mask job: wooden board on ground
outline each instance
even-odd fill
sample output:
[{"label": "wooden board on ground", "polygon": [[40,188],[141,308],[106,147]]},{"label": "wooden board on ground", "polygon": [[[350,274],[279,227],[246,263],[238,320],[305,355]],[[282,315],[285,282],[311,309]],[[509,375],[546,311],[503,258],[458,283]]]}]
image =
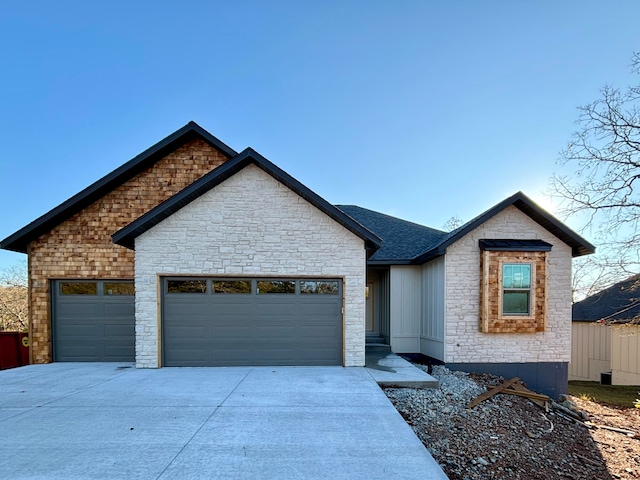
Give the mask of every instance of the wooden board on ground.
[{"label": "wooden board on ground", "polygon": [[519,380],[518,376],[513,378],[479,396],[470,403],[465,407],[470,409],[482,402],[501,392]]}]

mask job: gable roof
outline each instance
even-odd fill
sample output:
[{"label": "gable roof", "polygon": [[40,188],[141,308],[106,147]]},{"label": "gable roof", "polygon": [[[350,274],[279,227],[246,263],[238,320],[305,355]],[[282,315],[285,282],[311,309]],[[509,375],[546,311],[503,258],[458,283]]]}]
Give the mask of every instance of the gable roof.
[{"label": "gable roof", "polygon": [[600,320],[611,321],[630,321],[640,316],[640,275],[635,275],[610,287],[573,304],[572,309],[572,320],[578,322],[595,322]]},{"label": "gable roof", "polygon": [[383,242],[380,238],[298,181],[252,149],[247,148],[239,154],[205,175],[173,196],[112,235],[113,242],[134,250],[136,238],[191,202],[251,164],[255,165],[347,229],[365,241],[366,248],[371,251],[378,249]]},{"label": "gable roof", "polygon": [[[352,205],[338,205],[339,208],[381,238],[383,242],[381,247],[367,262],[371,265],[398,265],[407,264],[420,265],[445,254],[448,247],[479,226],[508,207],[513,205],[571,247],[574,257],[594,253],[595,247],[535,203],[522,192],[518,192],[456,229],[448,233]],[[535,240],[507,240],[494,241],[501,242],[501,249],[507,248],[502,244],[509,243],[513,248],[540,249],[548,249],[548,244]]]},{"label": "gable roof", "polygon": [[418,256],[439,242],[442,238],[447,236],[446,232],[434,229],[421,225],[384,214],[353,205],[337,205],[338,208],[381,238],[383,242],[381,248],[374,253],[368,260],[368,264],[372,265],[379,264],[411,264],[414,258]]},{"label": "gable roof", "polygon": [[517,208],[572,248],[573,257],[595,253],[595,247],[546,211],[523,193],[517,192],[483,213],[448,234],[438,243],[412,261],[416,264],[421,264],[442,255],[446,252],[446,248],[508,207],[513,206]]},{"label": "gable roof", "polygon": [[192,121],[168,136],[56,207],[0,242],[0,248],[27,254],[27,247],[29,243],[64,221],[154,164],[164,157],[192,140],[201,139],[230,157],[237,155],[235,151]]}]

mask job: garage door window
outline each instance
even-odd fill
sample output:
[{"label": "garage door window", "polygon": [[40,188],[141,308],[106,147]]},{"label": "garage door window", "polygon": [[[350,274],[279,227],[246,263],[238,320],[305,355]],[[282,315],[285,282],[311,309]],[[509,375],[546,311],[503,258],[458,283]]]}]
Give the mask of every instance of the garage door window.
[{"label": "garage door window", "polygon": [[300,294],[325,294],[338,295],[338,281],[300,281]]},{"label": "garage door window", "polygon": [[[338,297],[341,293],[340,282],[336,280],[314,279],[292,279],[288,278],[274,279],[256,279],[188,278],[182,279],[175,278],[166,280],[165,292],[169,294],[194,294],[225,295],[266,295],[270,294],[299,295],[334,295]],[[104,295],[134,295],[134,285],[117,282],[111,282],[104,285]]]},{"label": "garage door window", "polygon": [[207,288],[207,284],[206,280],[168,280],[168,293],[206,293]]},{"label": "garage door window", "polygon": [[252,290],[251,285],[251,281],[234,280],[230,281],[212,281],[213,291],[214,294],[250,294]]},{"label": "garage door window", "polygon": [[60,282],[60,295],[97,295],[97,282]]},{"label": "garage door window", "polygon": [[131,296],[135,295],[135,287],[133,283],[129,282],[111,282],[109,283],[104,283],[103,287],[104,289],[104,295],[126,295]]},{"label": "garage door window", "polygon": [[291,280],[286,280],[282,281],[278,280],[272,281],[257,281],[257,294],[295,294],[295,281]]}]

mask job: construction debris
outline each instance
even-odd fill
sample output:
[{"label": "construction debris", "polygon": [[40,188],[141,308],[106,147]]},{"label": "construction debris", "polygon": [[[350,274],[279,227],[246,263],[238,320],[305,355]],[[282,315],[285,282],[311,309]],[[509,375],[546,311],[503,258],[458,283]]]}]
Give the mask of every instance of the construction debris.
[{"label": "construction debris", "polygon": [[477,405],[486,400],[499,393],[508,394],[524,397],[530,399],[534,403],[549,412],[549,402],[552,400],[548,396],[532,392],[522,383],[518,377],[514,377],[497,386],[490,386],[488,391],[479,396],[466,406],[470,409],[473,408]]},{"label": "construction debris", "polygon": [[519,380],[518,376],[511,379],[496,387],[495,387],[480,395],[470,403],[467,406],[468,410],[472,408],[484,401],[501,392]]}]

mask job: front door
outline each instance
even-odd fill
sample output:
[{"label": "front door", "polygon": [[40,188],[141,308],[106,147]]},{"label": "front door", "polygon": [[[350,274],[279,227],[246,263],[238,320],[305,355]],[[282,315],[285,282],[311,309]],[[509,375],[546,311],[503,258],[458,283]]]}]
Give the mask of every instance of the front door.
[{"label": "front door", "polygon": [[366,332],[374,332],[376,327],[375,325],[374,312],[374,283],[367,283],[366,286]]}]

